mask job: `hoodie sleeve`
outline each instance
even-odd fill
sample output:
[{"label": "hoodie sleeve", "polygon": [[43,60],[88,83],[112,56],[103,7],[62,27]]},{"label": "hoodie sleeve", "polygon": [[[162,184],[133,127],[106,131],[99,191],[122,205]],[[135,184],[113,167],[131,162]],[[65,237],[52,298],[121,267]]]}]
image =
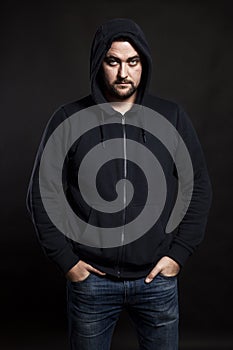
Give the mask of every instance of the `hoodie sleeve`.
[{"label": "hoodie sleeve", "polygon": [[78,256],[73,252],[71,241],[64,235],[57,228],[51,221],[43,205],[40,193],[39,182],[39,174],[40,160],[47,141],[55,129],[66,117],[65,112],[63,107],[60,107],[54,114],[49,121],[45,129],[36,157],[28,189],[26,203],[27,201],[27,208],[30,214],[40,243],[45,253],[60,269],[64,273],[68,272],[79,260]]},{"label": "hoodie sleeve", "polygon": [[173,240],[167,255],[176,261],[182,266],[188,258],[198,246],[204,237],[208,214],[210,208],[212,197],[212,190],[202,149],[196,133],[187,114],[182,109],[178,107],[178,118],[177,129],[182,138],[185,143],[192,161],[193,171],[193,190],[191,200],[187,211],[178,228],[177,232],[174,236]]}]

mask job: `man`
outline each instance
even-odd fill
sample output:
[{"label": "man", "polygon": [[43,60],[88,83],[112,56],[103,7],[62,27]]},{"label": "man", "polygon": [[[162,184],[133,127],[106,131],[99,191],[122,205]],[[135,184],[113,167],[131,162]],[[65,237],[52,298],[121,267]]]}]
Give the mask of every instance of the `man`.
[{"label": "man", "polygon": [[[41,244],[47,255],[60,267],[67,279],[69,331],[70,346],[72,350],[110,350],[111,339],[115,325],[123,308],[127,309],[137,331],[140,349],[150,350],[155,349],[173,350],[178,349],[178,317],[177,275],[187,259],[203,239],[208,212],[211,200],[211,188],[200,144],[187,116],[178,105],[147,94],[151,71],[151,58],[147,42],[139,26],[130,19],[114,19],[105,23],[98,28],[92,44],[90,72],[91,82],[91,95],[63,106],[57,110],[47,125],[38,153],[28,192],[28,206]],[[110,231],[114,226],[122,229],[118,244],[104,246],[85,243],[86,231],[81,233],[78,239],[71,235],[65,235],[63,230],[51,220],[51,215],[46,210],[45,200],[40,185],[42,180],[39,175],[41,158],[50,136],[66,121],[77,113],[93,107],[100,116],[99,126],[85,133],[71,146],[64,162],[63,181],[63,188],[70,205],[75,213],[87,223],[96,227],[103,227]],[[187,211],[177,226],[169,233],[165,232],[177,192],[177,171],[174,167],[174,160],[148,130],[153,125],[145,126],[147,108],[164,117],[179,132],[185,143],[191,158],[193,170],[193,192]],[[147,232],[128,241],[126,227],[143,211],[143,207],[150,194],[149,186],[137,166],[130,161],[128,154],[131,139],[153,151],[162,163],[167,185],[166,200],[157,221]],[[96,175],[96,184],[99,192],[109,204],[104,209],[100,206],[90,208],[83,198],[80,187],[83,180],[87,194],[91,185],[87,178],[94,168],[93,160],[82,177],[79,173],[86,154],[100,142],[103,146],[100,157],[115,151],[109,140],[121,139],[122,158],[108,163],[106,169]],[[130,180],[135,185],[131,200],[127,203],[128,188],[126,181],[118,195],[124,206],[117,211],[109,209],[117,195],[116,185],[121,178]],[[46,185],[51,193],[58,191],[51,181],[47,181]],[[148,221],[155,215],[157,206],[153,202],[151,214],[147,217]],[[57,205],[58,217],[65,214]],[[136,127],[131,124],[136,117],[138,122]],[[75,128],[71,127],[68,134],[70,136]],[[137,150],[135,158],[142,158]],[[144,161],[149,163],[149,154]],[[137,231],[137,224],[132,231]]]}]

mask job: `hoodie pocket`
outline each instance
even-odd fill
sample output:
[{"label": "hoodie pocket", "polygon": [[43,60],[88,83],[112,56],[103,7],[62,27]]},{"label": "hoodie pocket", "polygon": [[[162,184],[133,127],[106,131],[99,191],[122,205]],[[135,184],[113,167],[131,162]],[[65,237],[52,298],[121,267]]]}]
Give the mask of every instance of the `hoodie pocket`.
[{"label": "hoodie pocket", "polygon": [[[125,246],[122,261],[125,267],[133,269],[142,269],[151,265],[159,254],[160,246],[164,241],[166,237],[165,230],[159,218],[146,232],[142,232],[141,236]],[[141,212],[145,208],[141,205],[136,205],[131,208],[131,217]],[[150,212],[156,213],[157,207],[156,205],[150,205]],[[138,228],[136,222],[135,223],[135,228],[138,232]]]},{"label": "hoodie pocket", "polygon": [[[116,261],[117,257],[117,252],[119,247],[104,248],[102,242],[103,242],[102,237],[101,226],[108,227],[108,222],[104,218],[104,209],[105,208],[101,207],[101,211],[96,211],[92,208],[90,212],[85,230],[82,233],[83,241],[79,243],[74,243],[74,249],[78,256],[87,263],[99,265],[109,267],[114,265]],[[95,245],[86,243],[82,244],[87,240],[89,236],[93,244],[93,240]],[[91,234],[88,228],[88,224],[94,227],[93,231]]]}]

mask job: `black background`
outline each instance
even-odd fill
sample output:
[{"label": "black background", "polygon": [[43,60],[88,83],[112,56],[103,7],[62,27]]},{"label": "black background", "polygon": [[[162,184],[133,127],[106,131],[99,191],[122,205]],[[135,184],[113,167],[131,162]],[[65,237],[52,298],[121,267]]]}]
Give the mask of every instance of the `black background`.
[{"label": "black background", "polygon": [[[89,93],[89,53],[91,42],[97,26],[105,20],[116,17],[128,17],[136,21],[144,30],[152,51],[154,66],[151,88],[151,92],[160,96],[180,103],[188,113],[196,129],[203,147],[213,187],[214,196],[205,239],[197,252],[191,257],[180,275],[179,285],[180,293],[180,313],[181,349],[233,349],[231,341],[232,323],[232,290],[229,285],[232,278],[232,174],[232,118],[233,96],[232,92],[233,32],[232,1],[131,1],[115,0],[111,2],[102,0],[94,3],[87,1],[10,2],[1,5],[1,173],[1,234],[0,257],[1,287],[0,292],[1,338],[0,349],[31,349],[67,349],[66,324],[65,280],[58,270],[44,255],[39,245],[25,206],[26,191],[36,151],[44,128],[52,113],[62,104],[80,98]],[[112,349],[125,350],[136,349],[136,337],[128,321],[127,315],[123,313],[114,335]]]}]

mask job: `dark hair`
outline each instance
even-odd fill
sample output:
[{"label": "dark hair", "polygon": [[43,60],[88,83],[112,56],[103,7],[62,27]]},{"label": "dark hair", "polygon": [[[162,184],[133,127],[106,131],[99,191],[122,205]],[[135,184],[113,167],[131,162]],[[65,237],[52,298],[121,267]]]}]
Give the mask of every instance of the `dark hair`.
[{"label": "dark hair", "polygon": [[130,43],[134,48],[135,50],[139,51],[132,39],[128,37],[123,35],[118,35],[120,36],[114,37],[115,38],[111,41],[114,42],[118,41],[122,42],[126,41]]},{"label": "dark hair", "polygon": [[130,42],[130,38],[126,36],[120,35],[121,36],[114,37],[113,41],[126,41]]}]

